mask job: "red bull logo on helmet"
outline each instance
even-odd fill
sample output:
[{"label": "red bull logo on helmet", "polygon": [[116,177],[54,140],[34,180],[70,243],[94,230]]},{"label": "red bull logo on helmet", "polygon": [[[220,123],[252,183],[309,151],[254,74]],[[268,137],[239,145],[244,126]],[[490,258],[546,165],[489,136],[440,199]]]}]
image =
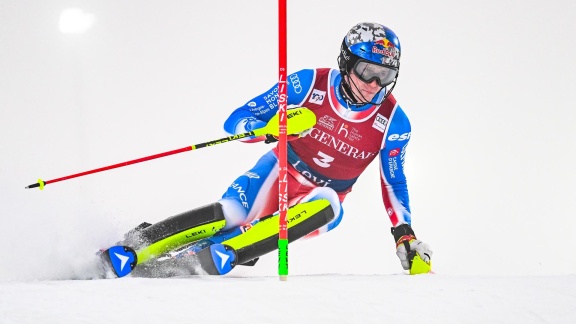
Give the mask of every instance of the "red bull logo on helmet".
[{"label": "red bull logo on helmet", "polygon": [[386,39],[375,40],[373,47],[372,48],[372,52],[378,54],[383,55],[389,57],[393,57],[397,54],[397,50],[394,44]]},{"label": "red bull logo on helmet", "polygon": [[382,64],[386,64],[394,66],[398,66],[399,55],[399,51],[396,47],[394,43],[385,38],[384,38],[374,41],[374,45],[372,47],[372,53],[378,54],[382,55]]}]

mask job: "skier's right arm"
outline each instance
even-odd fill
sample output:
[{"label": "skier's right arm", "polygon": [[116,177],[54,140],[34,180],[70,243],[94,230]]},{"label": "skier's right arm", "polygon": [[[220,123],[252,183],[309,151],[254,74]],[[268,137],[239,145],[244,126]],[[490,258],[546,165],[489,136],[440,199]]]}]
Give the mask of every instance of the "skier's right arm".
[{"label": "skier's right arm", "polygon": [[[224,130],[231,135],[249,132],[265,126],[268,121],[277,113],[278,109],[277,103],[278,87],[277,83],[267,91],[255,97],[242,106],[236,109],[228,118],[224,124]],[[290,75],[287,83],[288,97],[287,101],[288,105],[296,105],[301,103],[305,98],[313,82],[315,70],[305,69]],[[265,138],[259,138],[257,139],[252,139],[252,141],[260,141]]]}]

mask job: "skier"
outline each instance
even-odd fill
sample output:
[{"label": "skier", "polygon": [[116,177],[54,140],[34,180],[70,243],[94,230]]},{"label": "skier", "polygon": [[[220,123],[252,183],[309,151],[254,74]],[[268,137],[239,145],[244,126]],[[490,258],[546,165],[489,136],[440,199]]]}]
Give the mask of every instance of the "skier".
[{"label": "skier", "polygon": [[[323,201],[328,208],[323,209],[322,220],[303,225],[288,235],[291,241],[305,235],[313,236],[335,229],[344,215],[342,203],[360,175],[374,159],[379,158],[382,198],[386,213],[391,222],[396,251],[404,270],[410,270],[414,255],[429,265],[432,253],[428,245],[417,239],[412,228],[408,191],[403,167],[406,150],[411,134],[411,128],[408,118],[391,93],[397,82],[400,65],[401,48],[398,38],[392,30],[380,24],[363,22],[352,27],[343,39],[337,62],[339,69],[322,68],[301,70],[288,76],[288,104],[308,108],[316,114],[317,124],[303,133],[290,136],[288,144],[288,194],[290,206],[297,206],[307,202]],[[123,243],[141,249],[155,244],[162,249],[176,245],[188,244],[172,255],[173,261],[189,254],[195,254],[212,245],[225,245],[219,254],[229,253],[231,264],[254,263],[260,255],[276,248],[269,241],[277,239],[277,226],[262,226],[264,222],[275,214],[278,208],[278,148],[275,147],[259,159],[255,166],[236,179],[217,202],[174,216],[154,225],[145,223],[131,232]],[[225,131],[230,134],[241,134],[263,127],[278,111],[277,101],[278,89],[275,84],[270,90],[250,100],[231,114],[224,124]],[[277,139],[269,135],[265,137],[251,138],[249,142],[265,141],[270,144]],[[229,266],[225,269],[203,269],[210,273],[223,274],[233,268]],[[139,255],[152,259],[159,250],[155,248]],[[229,252],[228,244],[236,249],[235,253]],[[248,252],[241,257],[239,249]]]}]

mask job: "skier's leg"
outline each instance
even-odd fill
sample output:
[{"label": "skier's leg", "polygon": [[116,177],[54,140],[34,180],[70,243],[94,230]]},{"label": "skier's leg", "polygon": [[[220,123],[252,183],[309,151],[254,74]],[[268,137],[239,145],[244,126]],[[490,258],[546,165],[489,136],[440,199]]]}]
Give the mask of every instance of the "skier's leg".
[{"label": "skier's leg", "polygon": [[[195,251],[202,267],[209,274],[225,274],[235,266],[250,263],[261,256],[277,249],[278,221],[278,213],[269,216],[263,217],[252,222],[248,228],[243,228],[225,239],[213,240],[218,235],[206,240],[211,240],[218,245],[211,249],[206,246],[200,247]],[[301,194],[290,199],[290,208],[287,215],[288,225],[288,236],[290,243],[302,237],[309,238],[331,230],[339,224],[343,215],[341,200],[345,197],[340,195],[330,188],[324,187],[317,187],[305,194]],[[229,253],[232,260],[230,267],[218,268],[216,263],[211,263],[223,253]],[[217,253],[211,250],[219,251]]]},{"label": "skier's leg", "polygon": [[187,255],[195,253],[210,245],[220,243],[237,236],[241,234],[259,222],[259,217],[266,215],[270,215],[278,209],[277,192],[277,158],[272,152],[268,152],[258,161],[254,167],[239,177],[231,184],[218,202],[222,207],[222,212],[226,221],[225,227],[213,236],[199,240],[181,252],[181,255]]},{"label": "skier's leg", "polygon": [[[156,259],[136,267],[132,274],[139,277],[169,277],[181,275],[189,275],[202,274],[219,275],[227,273],[237,265],[250,264],[261,256],[277,249],[278,233],[278,214],[266,216],[254,221],[252,227],[248,230],[239,230],[243,227],[219,233],[210,238],[193,243],[189,248],[185,248],[172,257]],[[319,199],[314,201],[304,202],[290,207],[287,214],[289,242],[292,242],[331,222],[334,217],[333,209],[327,199]]]},{"label": "skier's leg", "polygon": [[271,214],[278,209],[278,202],[277,198],[278,186],[277,182],[278,176],[278,161],[272,150],[260,158],[254,167],[236,179],[227,189],[219,201],[222,204],[226,221],[226,226],[224,230],[232,229],[241,225],[249,223],[262,216]]},{"label": "skier's leg", "polygon": [[[134,275],[139,276],[167,276],[202,273],[215,274],[223,274],[230,270],[233,266],[252,263],[260,256],[277,249],[278,221],[278,215],[275,213],[256,219],[250,223],[227,230],[223,230],[208,238],[203,239],[173,253],[170,260],[158,262],[136,268]],[[342,209],[338,194],[329,188],[317,187],[308,192],[304,191],[290,200],[290,205],[297,204],[288,210],[288,229],[290,242],[305,236],[321,233],[336,227],[342,217]],[[232,262],[229,268],[216,268],[212,258],[212,245],[219,249],[216,255],[224,255],[221,253],[232,253],[227,261]],[[251,183],[245,182],[246,188],[250,187]],[[232,203],[238,200],[229,199]],[[241,213],[244,209],[240,209],[237,213]]]},{"label": "skier's leg", "polygon": [[[263,218],[249,230],[237,236],[218,244],[214,244],[199,251],[196,255],[197,261],[203,272],[213,275],[221,275],[229,272],[235,265],[247,263],[278,248],[278,214]],[[299,239],[331,222],[334,218],[334,211],[327,199],[319,199],[314,201],[304,202],[289,208],[287,215],[289,243]]]},{"label": "skier's leg", "polygon": [[130,246],[137,251],[138,259],[138,263],[144,263],[150,259],[161,255],[173,249],[213,235],[225,226],[225,220],[221,204],[217,203],[212,203],[171,217],[137,231],[130,233],[120,245]]},{"label": "skier's leg", "polygon": [[317,187],[312,190],[307,194],[303,196],[297,198],[296,202],[301,203],[323,199],[329,201],[330,205],[333,209],[334,217],[330,222],[308,234],[305,238],[310,238],[329,231],[333,229],[339,225],[343,217],[344,211],[341,202],[342,196],[338,195],[333,189],[326,187]]},{"label": "skier's leg", "polygon": [[185,231],[187,236],[190,238],[197,236],[206,237],[203,233],[199,233],[194,231],[186,231],[206,224],[211,224],[219,230],[223,225],[224,217],[222,207],[219,203],[213,203],[194,209],[190,210],[168,218],[152,225],[144,223],[140,225],[135,230],[129,232],[122,243],[137,249],[150,244],[157,242],[175,234]]},{"label": "skier's leg", "polygon": [[[276,183],[277,177],[277,159],[273,153],[269,152],[262,157],[253,168],[236,179],[227,190],[222,199],[217,202],[170,217],[153,225],[143,224],[134,230],[129,232],[124,241],[118,244],[129,246],[137,250],[139,264],[161,255],[176,248],[181,247],[202,239],[210,237],[222,230],[227,233],[219,239],[228,238],[232,235],[239,235],[238,228],[247,221],[249,217],[254,218],[263,212],[267,212],[267,198]],[[215,240],[216,243],[222,240]]]}]

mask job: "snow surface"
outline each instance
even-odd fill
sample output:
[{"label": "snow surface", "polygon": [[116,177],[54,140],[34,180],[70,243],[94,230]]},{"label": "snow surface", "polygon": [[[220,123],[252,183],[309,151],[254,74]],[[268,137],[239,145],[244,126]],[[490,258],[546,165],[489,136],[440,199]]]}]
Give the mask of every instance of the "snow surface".
[{"label": "snow surface", "polygon": [[283,283],[275,277],[212,277],[161,279],[128,278],[120,280],[15,282],[3,284],[0,291],[0,317],[2,323],[260,323],[574,323],[576,298],[576,276],[512,277],[493,277],[429,275],[412,276],[404,275],[332,275],[293,276]]},{"label": "snow surface", "polygon": [[[411,276],[403,274],[396,256],[380,194],[377,162],[368,168],[344,203],[345,217],[337,229],[318,238],[290,244],[290,276],[287,282],[278,282],[275,254],[263,257],[255,267],[236,268],[229,276],[166,279],[70,280],[91,277],[90,263],[94,252],[117,241],[125,231],[144,221],[152,222],[215,201],[229,184],[271,146],[230,143],[49,185],[43,191],[22,189],[40,178],[47,180],[223,137],[222,123],[232,110],[270,87],[277,80],[277,1],[252,1],[0,0],[0,297],[0,323],[300,323],[576,323],[576,260],[572,238],[576,236],[576,166],[575,53],[576,2],[567,0],[549,1],[387,1],[289,0],[289,71],[315,67],[335,67],[339,46],[346,31],[358,21],[378,21],[394,29],[402,42],[402,68],[395,96],[410,118],[413,130],[406,161],[415,234],[433,247],[435,275]],[[69,7],[81,8],[95,23],[83,34],[62,34],[58,31],[60,12]]]}]

